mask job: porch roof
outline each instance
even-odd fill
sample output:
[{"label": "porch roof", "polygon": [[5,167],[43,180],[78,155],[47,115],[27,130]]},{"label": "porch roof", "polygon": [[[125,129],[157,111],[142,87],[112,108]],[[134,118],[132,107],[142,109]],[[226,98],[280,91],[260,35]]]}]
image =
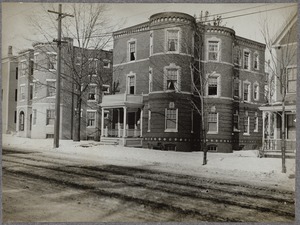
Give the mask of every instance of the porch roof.
[{"label": "porch roof", "polygon": [[[273,105],[263,106],[259,107],[260,110],[265,111],[280,112],[282,111],[282,106],[281,104],[279,105]],[[285,111],[297,112],[296,111],[296,105],[294,104],[292,105],[286,105],[285,107]]]},{"label": "porch roof", "polygon": [[143,106],[143,100],[142,95],[129,95],[125,93],[123,94],[107,95],[103,96],[102,103],[100,103],[100,106],[103,108],[118,108],[127,107],[134,108],[138,108]]}]

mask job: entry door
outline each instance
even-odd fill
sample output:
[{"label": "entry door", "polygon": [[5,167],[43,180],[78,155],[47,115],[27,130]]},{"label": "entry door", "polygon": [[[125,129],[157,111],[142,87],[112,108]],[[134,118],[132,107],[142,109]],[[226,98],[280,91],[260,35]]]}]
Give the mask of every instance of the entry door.
[{"label": "entry door", "polygon": [[128,128],[130,129],[134,129],[135,127],[135,112],[128,112]]}]

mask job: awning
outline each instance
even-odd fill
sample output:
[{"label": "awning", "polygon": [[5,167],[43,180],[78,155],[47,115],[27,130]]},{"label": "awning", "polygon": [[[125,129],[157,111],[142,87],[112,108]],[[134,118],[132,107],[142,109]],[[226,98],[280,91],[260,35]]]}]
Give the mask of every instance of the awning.
[{"label": "awning", "polygon": [[117,94],[115,95],[104,95],[102,100],[102,104],[101,102],[100,105],[102,108],[120,108],[126,106],[124,107],[135,108],[139,108],[143,106],[143,99],[142,95],[135,95],[121,94]]}]

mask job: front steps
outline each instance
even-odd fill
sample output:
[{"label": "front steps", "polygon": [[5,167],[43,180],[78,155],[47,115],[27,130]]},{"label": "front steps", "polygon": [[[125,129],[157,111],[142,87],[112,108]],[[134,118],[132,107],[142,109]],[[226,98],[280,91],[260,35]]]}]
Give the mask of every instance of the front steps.
[{"label": "front steps", "polygon": [[120,143],[120,138],[103,137],[102,138],[101,136],[100,142],[101,144],[106,145],[119,145]]}]

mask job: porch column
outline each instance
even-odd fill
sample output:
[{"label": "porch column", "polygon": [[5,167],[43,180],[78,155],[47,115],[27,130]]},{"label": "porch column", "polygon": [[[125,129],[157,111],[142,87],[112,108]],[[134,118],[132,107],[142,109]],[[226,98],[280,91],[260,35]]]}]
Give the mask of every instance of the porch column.
[{"label": "porch column", "polygon": [[118,137],[121,137],[121,132],[120,119],[120,109],[117,109],[118,115],[117,125],[118,133]]},{"label": "porch column", "polygon": [[272,115],[273,117],[272,112],[269,111],[268,114],[268,139],[272,138],[271,137],[271,126],[273,126],[273,124],[271,124],[271,117]]},{"label": "porch column", "polygon": [[123,108],[123,137],[126,137],[126,128],[127,120],[126,122],[127,116],[127,108],[125,105]]},{"label": "porch column", "polygon": [[266,113],[264,110],[262,113],[263,124],[262,135],[263,133],[262,137],[263,136],[262,140],[263,144],[263,147],[266,147],[264,146],[265,144],[265,124],[266,126],[265,121]]},{"label": "porch column", "polygon": [[104,137],[104,109],[102,106],[101,111],[101,137]]},{"label": "porch column", "polygon": [[143,121],[143,109],[141,109],[140,116],[140,137],[142,137]]}]

